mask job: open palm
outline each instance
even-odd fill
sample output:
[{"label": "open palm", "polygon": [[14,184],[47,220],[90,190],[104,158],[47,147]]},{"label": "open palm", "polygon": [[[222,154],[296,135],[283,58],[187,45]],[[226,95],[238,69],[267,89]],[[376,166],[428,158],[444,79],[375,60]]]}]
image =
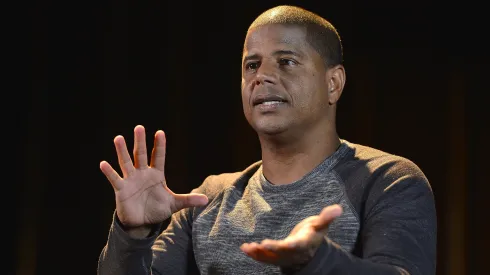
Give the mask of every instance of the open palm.
[{"label": "open palm", "polygon": [[241,246],[241,250],[254,259],[262,262],[285,267],[304,264],[311,260],[325,237],[329,224],[342,213],[342,209],[340,205],[331,205],[324,208],[319,215],[311,216],[306,218],[296,225],[288,236],[282,240],[275,240],[267,239],[263,240],[259,243],[245,243]]},{"label": "open palm", "polygon": [[175,194],[167,187],[164,169],[165,163],[166,141],[164,131],[157,131],[154,138],[154,147],[152,152],[150,165],[148,165],[148,159],[145,132],[144,126],[139,125],[134,128],[134,148],[133,152],[134,160],[134,165],[127,149],[126,142],[122,136],[117,136],[114,140],[120,168],[123,174],[123,178],[114,170],[108,162],[104,161],[100,162],[100,168],[114,188],[116,200],[116,212],[119,219],[125,226],[131,227],[135,227],[160,223],[167,219],[175,212],[187,207],[206,205],[207,201],[207,196],[200,194]]}]

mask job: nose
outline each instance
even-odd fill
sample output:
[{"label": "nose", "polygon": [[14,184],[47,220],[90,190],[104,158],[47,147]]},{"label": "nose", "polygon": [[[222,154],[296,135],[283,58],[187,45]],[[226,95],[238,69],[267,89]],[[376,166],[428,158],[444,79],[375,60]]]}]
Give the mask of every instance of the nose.
[{"label": "nose", "polygon": [[257,85],[276,84],[277,80],[277,78],[275,72],[275,68],[272,67],[274,66],[269,65],[265,62],[264,61],[258,69],[256,74],[255,85]]}]

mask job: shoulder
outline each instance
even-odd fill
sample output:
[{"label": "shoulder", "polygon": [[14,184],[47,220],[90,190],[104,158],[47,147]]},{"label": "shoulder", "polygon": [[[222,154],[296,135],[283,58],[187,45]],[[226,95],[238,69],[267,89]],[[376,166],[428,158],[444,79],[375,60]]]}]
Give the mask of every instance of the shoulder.
[{"label": "shoulder", "polygon": [[204,194],[208,197],[209,201],[213,200],[216,197],[222,192],[227,189],[235,185],[240,182],[247,181],[257,170],[261,166],[261,161],[258,161],[248,166],[245,170],[240,171],[232,172],[210,175],[206,178],[200,186],[192,190],[191,193],[199,193]]},{"label": "shoulder", "polygon": [[348,152],[341,161],[337,164],[335,169],[346,186],[346,191],[354,201],[360,203],[368,201],[377,201],[386,196],[406,196],[407,198],[411,196],[431,196],[432,190],[428,179],[420,167],[413,161],[405,157],[367,146],[353,143],[345,141],[345,143],[348,148]]},{"label": "shoulder", "polygon": [[412,214],[417,213],[425,212],[424,216],[434,214],[434,197],[429,181],[420,167],[413,161],[408,158],[367,146],[351,143],[347,143],[350,151],[338,165],[338,169],[346,188],[347,194],[355,208],[363,219],[376,216],[380,211],[385,210],[398,216],[408,215],[408,209]]},{"label": "shoulder", "polygon": [[388,179],[392,179],[409,176],[427,180],[422,170],[418,165],[408,158],[391,153],[375,148],[346,141],[349,151],[345,160],[341,162],[341,169],[353,170],[360,169],[364,169],[373,177],[384,177]]}]

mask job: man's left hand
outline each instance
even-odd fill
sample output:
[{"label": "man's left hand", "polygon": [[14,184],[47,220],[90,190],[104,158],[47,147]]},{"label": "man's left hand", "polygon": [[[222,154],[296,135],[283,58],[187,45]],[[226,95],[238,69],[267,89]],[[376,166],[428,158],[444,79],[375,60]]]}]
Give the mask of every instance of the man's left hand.
[{"label": "man's left hand", "polygon": [[306,218],[294,227],[289,236],[282,240],[274,240],[266,239],[259,243],[244,243],[241,247],[242,251],[254,259],[258,261],[285,267],[305,264],[312,259],[316,251],[324,239],[329,225],[335,218],[341,215],[342,209],[340,205],[332,205],[323,209],[319,215]]}]

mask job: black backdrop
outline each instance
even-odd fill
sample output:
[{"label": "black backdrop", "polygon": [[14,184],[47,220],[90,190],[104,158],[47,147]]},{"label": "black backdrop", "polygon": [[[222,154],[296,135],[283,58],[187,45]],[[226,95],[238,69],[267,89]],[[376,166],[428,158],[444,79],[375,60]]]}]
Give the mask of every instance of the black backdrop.
[{"label": "black backdrop", "polygon": [[455,3],[422,1],[287,1],[207,2],[191,3],[187,1],[100,1],[76,2],[47,0],[33,5],[32,88],[30,93],[19,95],[28,104],[26,128],[21,132],[22,172],[12,190],[16,199],[14,226],[8,225],[7,239],[15,260],[11,262],[14,274],[95,274],[98,256],[105,242],[115,204],[113,190],[99,169],[99,161],[106,160],[117,165],[112,139],[122,133],[132,145],[132,129],[139,123],[147,128],[149,138],[158,129],[166,130],[168,139],[167,174],[169,185],[175,192],[187,192],[199,185],[206,175],[241,170],[261,157],[257,139],[243,117],[240,99],[240,68],[242,44],[248,25],[264,10],[279,4],[300,5],[325,17],[337,27],[343,39],[347,82],[338,110],[338,130],[342,138],[404,156],[418,164],[430,180],[436,197],[439,227],[438,274],[483,274],[485,268],[488,226],[485,199],[488,192],[488,179],[484,179],[487,151],[488,128],[487,85],[489,53],[484,42],[488,33],[484,10],[473,1]]}]

